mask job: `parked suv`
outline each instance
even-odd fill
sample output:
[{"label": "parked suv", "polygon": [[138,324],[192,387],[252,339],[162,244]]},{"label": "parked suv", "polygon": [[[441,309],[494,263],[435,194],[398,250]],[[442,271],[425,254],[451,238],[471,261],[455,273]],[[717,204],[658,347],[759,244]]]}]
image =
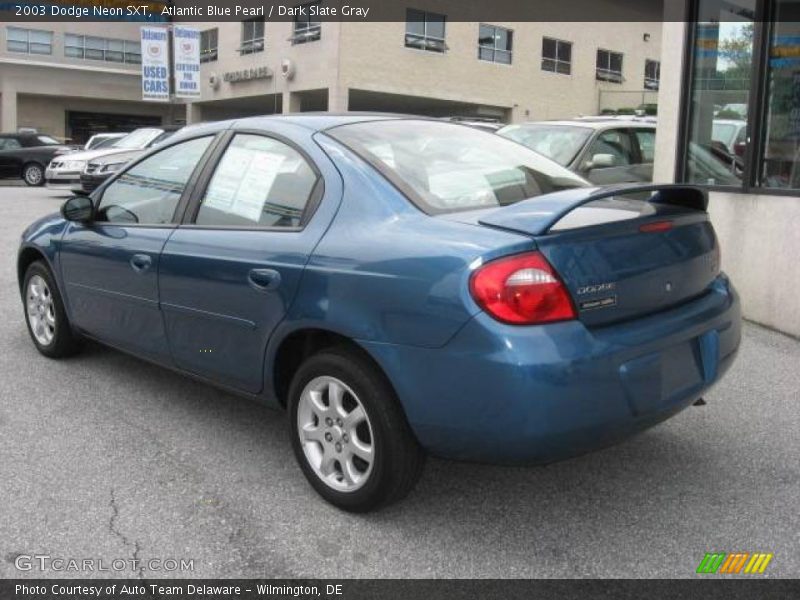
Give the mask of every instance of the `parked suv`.
[{"label": "parked suv", "polygon": [[608,118],[567,121],[546,121],[509,125],[498,131],[499,135],[516,141],[552,159],[595,184],[601,185],[621,183],[648,182],[652,180],[655,145],[656,126],[653,122]]}]

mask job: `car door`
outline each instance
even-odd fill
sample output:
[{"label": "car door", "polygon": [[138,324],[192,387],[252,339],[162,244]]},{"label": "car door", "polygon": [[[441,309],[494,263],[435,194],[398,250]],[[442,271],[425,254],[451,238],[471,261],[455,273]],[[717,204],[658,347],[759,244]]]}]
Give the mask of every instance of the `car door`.
[{"label": "car door", "polygon": [[631,135],[627,128],[619,128],[600,131],[591,142],[583,156],[581,174],[595,184],[602,185],[642,181],[636,170],[637,163]]},{"label": "car door", "polygon": [[312,215],[317,205],[334,202],[328,199],[337,194],[341,198],[340,183],[328,189],[315,161],[305,151],[322,152],[306,143],[304,151],[285,138],[273,137],[262,132],[229,133],[229,141],[215,166],[206,172],[205,181],[183,223],[168,241],[162,253],[159,278],[160,293],[167,334],[174,361],[181,368],[219,383],[250,393],[259,393],[263,388],[265,351],[269,336],[284,316],[294,296],[307,260],[332,218],[332,213]]},{"label": "car door", "polygon": [[21,151],[21,144],[16,138],[10,137],[0,138],[0,177],[17,177],[20,175],[21,167],[19,155]]},{"label": "car door", "polygon": [[69,223],[61,241],[60,262],[72,321],[77,327],[100,340],[157,360],[164,360],[170,357],[159,306],[157,277],[161,250],[176,226],[176,210],[191,178],[215,138],[207,135],[170,146],[150,156],[123,173],[108,186],[96,202],[96,219],[89,224]]}]

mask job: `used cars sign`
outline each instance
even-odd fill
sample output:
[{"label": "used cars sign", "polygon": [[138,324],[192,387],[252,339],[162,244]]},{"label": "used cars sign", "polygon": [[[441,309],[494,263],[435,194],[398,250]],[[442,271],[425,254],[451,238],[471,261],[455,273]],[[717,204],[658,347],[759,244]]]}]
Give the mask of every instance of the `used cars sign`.
[{"label": "used cars sign", "polygon": [[141,27],[142,84],[142,95],[144,101],[153,101],[168,102],[170,93],[169,74],[168,30],[164,28],[150,27]]}]

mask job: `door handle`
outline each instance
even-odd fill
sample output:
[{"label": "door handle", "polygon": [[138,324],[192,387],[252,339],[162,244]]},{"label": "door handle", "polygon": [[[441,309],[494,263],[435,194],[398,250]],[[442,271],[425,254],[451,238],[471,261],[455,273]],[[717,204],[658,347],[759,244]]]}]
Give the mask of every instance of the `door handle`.
[{"label": "door handle", "polygon": [[134,254],[130,260],[130,264],[133,270],[138,273],[142,273],[146,271],[150,268],[152,264],[152,260],[150,256],[145,254]]},{"label": "door handle", "polygon": [[249,271],[247,279],[249,284],[255,289],[259,291],[271,291],[276,289],[281,283],[281,277],[278,271],[271,269],[253,269]]}]

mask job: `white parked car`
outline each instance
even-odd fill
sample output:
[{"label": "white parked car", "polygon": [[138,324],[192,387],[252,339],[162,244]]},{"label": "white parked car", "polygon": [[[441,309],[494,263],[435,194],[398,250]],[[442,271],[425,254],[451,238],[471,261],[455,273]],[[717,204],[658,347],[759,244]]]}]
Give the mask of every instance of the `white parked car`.
[{"label": "white parked car", "polygon": [[80,177],[89,161],[115,153],[148,148],[156,144],[173,133],[177,128],[153,127],[137,129],[114,142],[111,146],[93,150],[75,152],[56,157],[49,164],[45,173],[45,178],[48,188],[65,189],[78,193],[82,193]]},{"label": "white parked car", "polygon": [[99,133],[91,136],[82,149],[86,151],[104,147],[108,147],[112,146],[114,142],[128,135],[127,133]]}]

